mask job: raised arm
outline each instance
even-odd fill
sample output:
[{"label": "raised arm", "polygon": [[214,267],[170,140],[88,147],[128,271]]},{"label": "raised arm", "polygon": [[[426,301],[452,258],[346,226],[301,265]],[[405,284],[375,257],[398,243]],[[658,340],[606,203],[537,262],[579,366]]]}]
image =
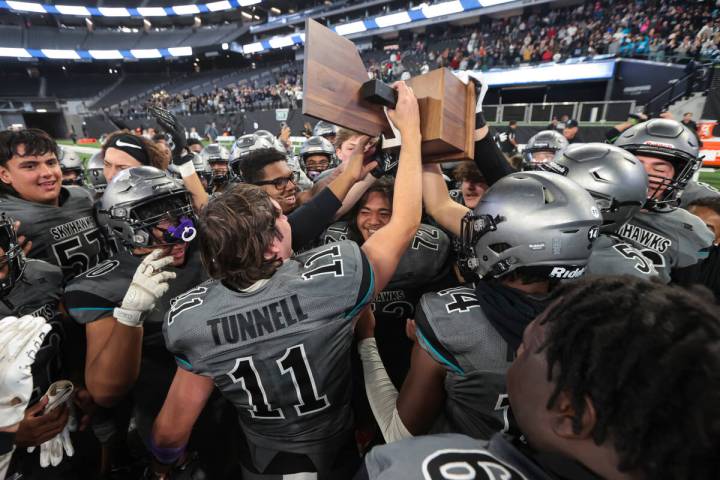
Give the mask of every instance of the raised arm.
[{"label": "raised arm", "polygon": [[439,165],[437,164],[427,164],[423,166],[422,178],[423,198],[423,204],[427,213],[442,227],[447,231],[458,237],[460,236],[461,220],[470,209],[452,200],[450,196]]},{"label": "raised arm", "polygon": [[395,82],[394,87],[399,92],[396,110],[388,110],[388,115],[400,132],[402,139],[402,146],[400,152],[398,172],[396,177],[393,204],[393,212],[390,222],[369,238],[362,247],[373,269],[375,276],[375,293],[382,291],[392,277],[402,256],[420,225],[422,197],[421,151],[420,146],[421,139],[418,103],[411,89],[403,82]]}]

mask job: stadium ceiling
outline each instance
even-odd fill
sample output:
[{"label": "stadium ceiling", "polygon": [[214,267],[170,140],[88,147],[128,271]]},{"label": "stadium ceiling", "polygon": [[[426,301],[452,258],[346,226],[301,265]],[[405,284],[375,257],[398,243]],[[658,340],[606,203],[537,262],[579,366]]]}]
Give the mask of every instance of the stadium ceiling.
[{"label": "stadium ceiling", "polygon": [[126,17],[142,18],[184,16],[226,11],[259,4],[264,0],[223,0],[206,3],[188,3],[180,5],[168,6],[123,7],[87,6],[78,5],[48,4],[33,2],[6,0],[0,0],[0,10],[8,10],[25,14],[29,13],[78,16],[85,17]]}]

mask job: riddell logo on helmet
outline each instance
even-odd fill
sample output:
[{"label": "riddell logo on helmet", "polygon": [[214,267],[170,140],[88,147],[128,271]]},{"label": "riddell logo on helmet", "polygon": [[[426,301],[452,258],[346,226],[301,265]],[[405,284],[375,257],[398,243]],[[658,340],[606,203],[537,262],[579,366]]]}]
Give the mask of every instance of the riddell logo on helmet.
[{"label": "riddell logo on helmet", "polygon": [[573,279],[581,277],[584,273],[586,267],[580,267],[569,269],[562,267],[554,267],[549,275],[550,278],[569,279]]},{"label": "riddell logo on helmet", "polygon": [[674,148],[674,145],[672,144],[665,143],[653,141],[648,140],[644,142],[645,145],[654,146],[672,149]]}]

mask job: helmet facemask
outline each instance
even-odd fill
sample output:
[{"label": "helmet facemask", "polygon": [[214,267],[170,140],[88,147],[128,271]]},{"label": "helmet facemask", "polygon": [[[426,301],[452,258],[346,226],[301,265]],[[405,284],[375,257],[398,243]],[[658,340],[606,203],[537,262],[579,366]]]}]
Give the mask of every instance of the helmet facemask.
[{"label": "helmet facemask", "polygon": [[0,296],[3,298],[10,293],[22,275],[26,264],[24,253],[17,239],[17,235],[10,219],[8,219],[3,215],[0,219],[0,246],[3,252],[0,256],[0,288]]}]

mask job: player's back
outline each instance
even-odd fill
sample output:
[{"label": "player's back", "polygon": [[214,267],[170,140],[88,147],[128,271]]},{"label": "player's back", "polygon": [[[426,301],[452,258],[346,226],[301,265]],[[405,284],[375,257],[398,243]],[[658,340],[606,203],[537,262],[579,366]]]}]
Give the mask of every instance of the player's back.
[{"label": "player's back", "polygon": [[257,282],[246,290],[233,289],[216,280],[206,282],[175,299],[164,328],[167,347],[177,355],[179,366],[197,374],[212,377],[218,388],[238,409],[241,423],[248,439],[256,468],[262,471],[278,451],[307,454],[320,469],[323,462],[331,462],[335,449],[342,447],[351,435],[352,418],[351,407],[350,358],[353,336],[351,320],[370,298],[372,290],[372,274],[358,247],[354,243],[346,241],[313,250],[285,262],[271,278]]}]

